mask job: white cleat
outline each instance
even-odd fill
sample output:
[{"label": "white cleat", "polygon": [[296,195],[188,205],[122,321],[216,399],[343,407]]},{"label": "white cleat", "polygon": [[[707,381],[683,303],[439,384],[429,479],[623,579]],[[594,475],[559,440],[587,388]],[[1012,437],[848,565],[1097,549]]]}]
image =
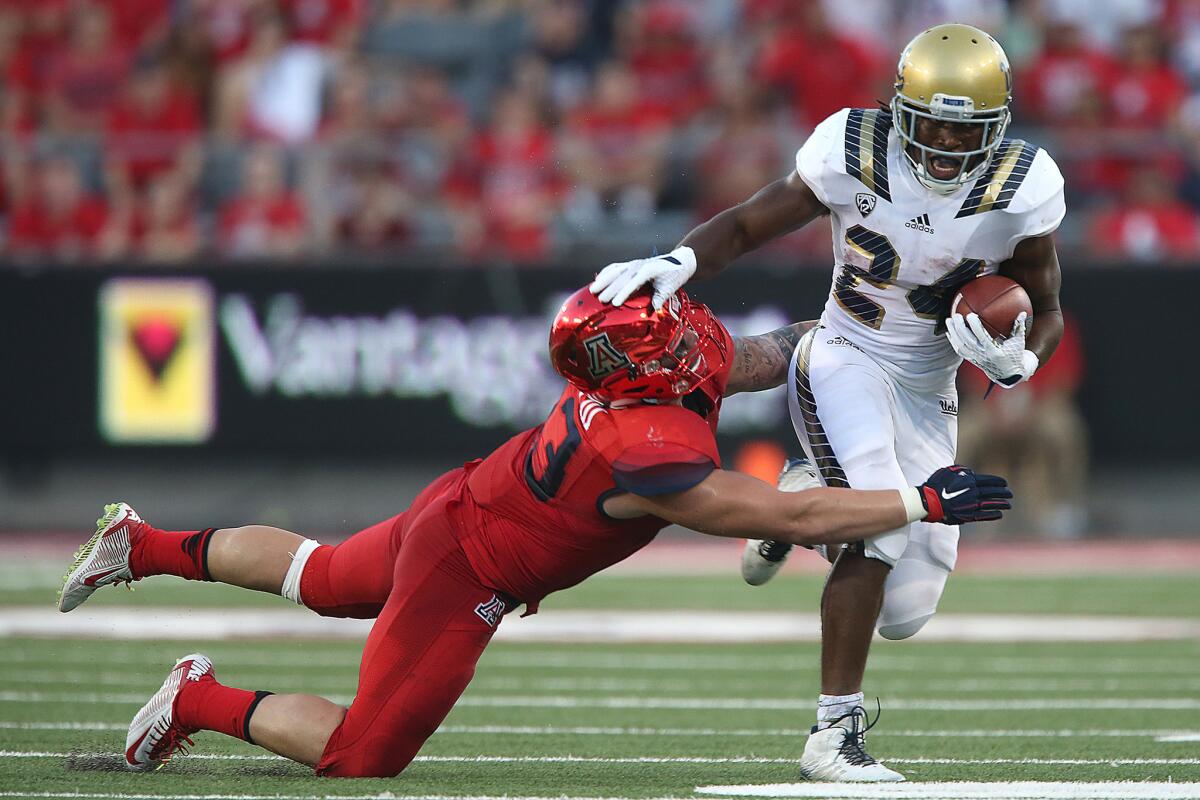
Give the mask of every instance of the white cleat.
[{"label": "white cleat", "polygon": [[[791,544],[769,540],[748,539],[743,550],[741,566],[741,573],[745,582],[754,586],[765,584],[778,572],[793,548]],[[792,458],[787,461],[778,478],[777,487],[780,491],[796,492],[818,487],[822,484],[815,468],[807,459]]]},{"label": "white cleat", "polygon": [[134,771],[148,771],[159,768],[177,752],[188,752],[183,744],[192,745],[190,736],[197,731],[179,727],[174,721],[174,703],[187,682],[199,681],[205,677],[213,675],[214,669],[210,659],[200,654],[191,654],[178,660],[160,688],[133,718],[126,739],[125,760],[127,768]]},{"label": "white cleat", "polygon": [[906,780],[904,776],[878,762],[867,753],[865,747],[865,732],[871,725],[866,724],[866,711],[860,706],[828,727],[820,730],[814,728],[807,741],[800,764],[800,774],[809,781],[830,782],[898,782]]},{"label": "white cleat", "polygon": [[121,583],[128,584],[134,580],[130,564],[132,543],[147,525],[127,503],[106,504],[102,517],[97,520],[96,533],[76,553],[70,569],[59,592],[58,609],[63,612],[70,611],[85,601],[98,587]]}]

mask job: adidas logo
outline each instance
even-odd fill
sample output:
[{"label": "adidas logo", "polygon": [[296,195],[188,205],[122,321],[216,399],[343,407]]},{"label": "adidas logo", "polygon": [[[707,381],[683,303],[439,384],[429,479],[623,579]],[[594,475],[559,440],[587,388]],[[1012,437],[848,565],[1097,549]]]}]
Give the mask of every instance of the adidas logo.
[{"label": "adidas logo", "polygon": [[933,234],[934,230],[931,225],[927,212],[906,222],[905,227],[911,228],[926,233]]}]

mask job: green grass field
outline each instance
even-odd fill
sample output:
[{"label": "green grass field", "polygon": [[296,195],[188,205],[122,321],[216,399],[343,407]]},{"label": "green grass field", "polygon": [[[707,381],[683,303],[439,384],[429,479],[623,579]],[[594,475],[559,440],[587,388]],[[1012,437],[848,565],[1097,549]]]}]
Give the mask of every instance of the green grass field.
[{"label": "green grass field", "polygon": [[[816,644],[563,645],[495,643],[483,659],[473,686],[415,763],[398,779],[320,781],[298,766],[217,734],[200,733],[195,753],[151,774],[128,774],[119,765],[126,724],[137,708],[156,689],[175,658],[196,649],[213,657],[222,681],[247,688],[315,692],[346,702],[354,694],[358,649],[354,643],[321,641],[129,642],[49,638],[4,640],[0,660],[0,797],[184,798],[375,797],[693,797],[697,785],[793,782],[818,687]],[[871,752],[917,781],[1076,781],[1084,798],[1090,782],[1172,781],[1180,792],[1162,797],[1200,797],[1200,755],[1200,643],[1196,641],[1020,644],[924,643],[877,641],[866,690],[882,702],[883,718],[870,734]],[[965,575],[953,578],[942,608],[945,612],[1087,614],[1194,617],[1200,609],[1200,584],[1191,576],[996,578]],[[599,577],[542,605],[544,614],[559,608],[815,609],[819,580],[790,575],[758,591],[726,577]],[[210,586],[147,581],[133,594],[106,588],[92,602],[153,605],[254,606],[284,601]],[[34,581],[0,594],[3,606],[45,605],[53,599]]]}]

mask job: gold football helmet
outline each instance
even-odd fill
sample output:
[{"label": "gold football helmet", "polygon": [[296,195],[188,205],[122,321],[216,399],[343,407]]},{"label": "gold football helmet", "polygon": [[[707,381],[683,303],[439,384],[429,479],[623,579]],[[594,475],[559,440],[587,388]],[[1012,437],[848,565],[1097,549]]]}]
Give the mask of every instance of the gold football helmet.
[{"label": "gold football helmet", "polygon": [[[894,96],[891,103],[893,123],[904,145],[905,155],[919,180],[933,191],[949,193],[982,174],[1002,140],[1010,119],[1012,76],[1007,57],[999,44],[984,31],[966,24],[942,24],[918,34],[902,51],[898,65]],[[981,145],[978,149],[963,152],[942,150],[917,141],[917,125],[920,118],[983,126]],[[951,157],[962,164],[954,178],[938,179],[929,170],[930,159]]]}]

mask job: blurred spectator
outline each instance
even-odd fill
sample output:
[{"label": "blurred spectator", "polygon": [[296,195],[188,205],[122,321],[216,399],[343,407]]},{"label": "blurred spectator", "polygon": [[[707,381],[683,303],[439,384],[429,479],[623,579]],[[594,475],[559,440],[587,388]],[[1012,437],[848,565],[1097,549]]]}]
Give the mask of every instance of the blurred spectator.
[{"label": "blurred spectator", "polygon": [[108,210],[102,199],[87,192],[78,165],[69,157],[57,155],[45,159],[35,167],[34,179],[28,193],[13,209],[9,222],[8,251],[16,259],[24,261],[35,259],[62,262],[88,260],[96,257],[98,242],[107,221]]},{"label": "blurred spectator", "polygon": [[164,265],[186,261],[198,255],[202,244],[197,216],[190,199],[190,194],[186,180],[176,173],[162,172],[149,180],[144,193],[133,202],[114,209],[100,243],[101,255],[106,260],[131,259],[153,264]]},{"label": "blurred spectator", "polygon": [[361,253],[384,253],[407,244],[414,235],[416,204],[414,198],[405,190],[399,177],[387,165],[362,159],[348,174],[349,180],[344,182],[336,217],[336,240],[341,248]]},{"label": "blurred spectator", "polygon": [[1086,524],[1083,492],[1086,484],[1088,463],[1088,442],[1086,428],[1076,401],[1084,373],[1083,351],[1077,326],[1068,313],[1063,338],[1051,359],[1039,368],[1031,380],[1008,390],[996,389],[984,400],[988,382],[982,372],[968,363],[959,370],[959,394],[962,411],[959,422],[958,460],[980,471],[1006,475],[1020,501],[997,529],[988,528],[990,533],[1011,532],[1069,538],[1080,536]]},{"label": "blurred spectator", "polygon": [[589,35],[587,11],[583,0],[551,0],[531,12],[527,48],[531,54],[543,64],[547,72],[548,92],[558,110],[567,111],[574,109],[586,95],[591,73],[600,57],[600,49],[593,36]]},{"label": "blurred spectator", "polygon": [[1103,110],[1109,88],[1117,76],[1116,66],[1111,58],[1086,42],[1081,26],[1073,20],[1065,20],[1047,27],[1043,50],[1018,74],[1017,111],[1020,121],[1027,124],[1054,125],[1080,125],[1091,110]]},{"label": "blurred spectator", "polygon": [[665,166],[670,120],[659,107],[643,103],[639,96],[637,78],[628,67],[618,62],[609,62],[599,68],[589,101],[568,117],[564,130],[563,153],[564,161],[573,181],[567,212],[576,224],[585,226],[598,221],[607,205],[615,205],[621,217],[628,221],[644,220],[654,212],[660,190],[666,178]]},{"label": "blurred spectator", "polygon": [[1100,3],[1093,0],[1040,0],[1041,12],[1048,21],[1057,22],[1074,19],[1083,27],[1085,37],[1090,45],[1108,50],[1116,50],[1120,45],[1123,31],[1131,27],[1152,24],[1161,17],[1165,0],[1104,0]]},{"label": "blurred spectator", "polygon": [[195,98],[172,83],[164,62],[154,58],[142,58],[134,67],[133,74],[120,99],[113,108],[108,121],[108,140],[106,150],[109,191],[116,199],[141,190],[151,178],[165,172],[175,172],[188,188],[194,184],[200,167],[200,115]]},{"label": "blurred spectator", "polygon": [[126,50],[132,52],[137,50],[152,51],[161,48],[166,42],[170,28],[170,0],[101,0],[111,16],[114,39]]},{"label": "blurred spectator", "polygon": [[745,73],[729,67],[715,71],[715,89],[718,99],[715,126],[711,140],[702,146],[697,163],[699,179],[695,208],[699,219],[706,219],[748,198],[762,187],[786,174],[788,170],[787,148],[772,118],[767,112],[767,105],[763,90],[753,83]]},{"label": "blurred spectator", "polygon": [[231,258],[291,257],[298,254],[305,244],[307,215],[304,205],[286,185],[283,154],[273,146],[259,143],[244,155],[240,193],[222,205],[219,215],[218,234],[221,255]]},{"label": "blurred spectator", "polygon": [[1147,163],[1132,172],[1128,188],[1122,202],[1108,211],[1101,213],[1094,218],[1088,240],[1094,250],[1094,255],[1103,258],[1127,258],[1143,261],[1194,259],[1200,252],[1200,222],[1195,211],[1175,195],[1174,183],[1164,168],[1155,163]]},{"label": "blurred spectator", "polygon": [[217,87],[215,125],[218,132],[233,137],[249,135],[292,144],[309,141],[317,131],[321,116],[322,91],[328,62],[320,48],[304,43],[288,43],[286,26],[282,17],[273,10],[259,9],[253,17],[251,40],[246,53],[221,73]]},{"label": "blurred spectator", "polygon": [[1186,95],[1186,85],[1165,58],[1161,33],[1153,26],[1142,26],[1128,29],[1124,35],[1122,57],[1118,64],[1115,79],[1111,86],[1109,100],[1114,122],[1119,126],[1160,131],[1173,121]]},{"label": "blurred spectator", "polygon": [[279,0],[288,22],[292,41],[306,43],[336,51],[349,51],[357,42],[359,27],[362,23],[365,0]]},{"label": "blurred spectator", "polygon": [[686,122],[707,103],[709,92],[705,81],[704,56],[695,37],[696,21],[693,16],[693,9],[678,0],[654,0],[644,4],[630,6],[619,33],[617,48],[635,76],[641,103],[678,123]]},{"label": "blurred spectator", "polygon": [[780,90],[801,125],[810,129],[830,115],[845,107],[870,107],[877,99],[890,97],[891,91],[884,91],[884,73],[871,51],[860,42],[843,36],[829,26],[819,0],[796,0],[791,9],[780,12],[780,24],[764,44],[758,63],[758,78],[767,85]]},{"label": "blurred spectator", "polygon": [[51,131],[66,134],[86,134],[100,131],[130,69],[130,52],[113,37],[111,15],[104,6],[87,2],[76,10],[72,19],[69,39],[51,60],[46,77],[46,112]]},{"label": "blurred spectator", "polygon": [[528,98],[516,91],[507,91],[498,98],[488,127],[479,133],[451,173],[447,188],[459,251],[475,257],[493,255],[524,262],[539,260],[548,255],[550,246],[550,225],[557,211],[561,185],[556,163],[554,137]]}]

